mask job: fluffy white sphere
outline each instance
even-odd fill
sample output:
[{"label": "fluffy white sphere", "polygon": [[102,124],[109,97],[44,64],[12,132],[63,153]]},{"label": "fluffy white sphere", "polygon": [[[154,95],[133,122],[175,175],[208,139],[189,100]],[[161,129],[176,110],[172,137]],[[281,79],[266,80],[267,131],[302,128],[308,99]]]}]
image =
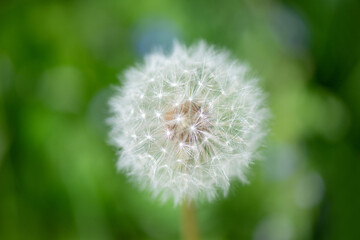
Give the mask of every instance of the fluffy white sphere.
[{"label": "fluffy white sphere", "polygon": [[232,178],[237,178],[246,183],[245,173],[265,134],[263,123],[267,116],[267,110],[263,104],[264,97],[255,80],[249,73],[248,67],[230,58],[226,51],[217,50],[203,42],[188,48],[175,42],[172,54],[168,55],[158,52],[148,55],[145,59],[145,63],[126,71],[122,87],[110,102],[112,116],[109,120],[112,128],[111,135],[112,142],[119,150],[118,168],[124,171],[144,187],[150,188],[156,196],[160,195],[163,199],[174,198],[175,204],[186,198],[192,200],[204,197],[211,201],[220,190],[226,195]]}]

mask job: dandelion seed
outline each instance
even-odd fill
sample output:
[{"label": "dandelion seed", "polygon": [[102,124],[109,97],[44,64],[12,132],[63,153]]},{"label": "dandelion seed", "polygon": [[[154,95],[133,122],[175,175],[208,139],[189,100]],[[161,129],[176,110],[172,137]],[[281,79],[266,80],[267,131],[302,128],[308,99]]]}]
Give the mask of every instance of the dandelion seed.
[{"label": "dandelion seed", "polygon": [[[230,185],[230,179],[246,180],[245,174],[266,132],[263,127],[268,111],[264,106],[264,95],[258,86],[257,80],[251,77],[247,66],[231,59],[226,51],[216,49],[202,42],[189,48],[176,43],[173,52],[167,56],[157,52],[147,56],[143,65],[125,72],[123,87],[111,100],[112,117],[108,120],[112,126],[111,137],[113,144],[121,150],[118,165],[119,169],[125,171],[139,183],[153,191],[154,195],[160,195],[165,200],[171,198],[178,204],[185,198],[193,200],[203,197],[212,201],[219,192],[227,193]],[[140,118],[130,114],[134,109],[141,109]]]}]

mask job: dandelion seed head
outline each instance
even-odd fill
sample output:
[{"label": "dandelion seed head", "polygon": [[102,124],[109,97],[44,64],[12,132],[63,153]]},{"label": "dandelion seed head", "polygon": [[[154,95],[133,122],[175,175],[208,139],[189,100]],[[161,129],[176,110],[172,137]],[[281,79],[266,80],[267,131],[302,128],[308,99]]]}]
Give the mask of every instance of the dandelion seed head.
[{"label": "dandelion seed head", "polygon": [[237,179],[246,183],[245,174],[266,133],[263,126],[269,112],[264,105],[264,95],[258,86],[257,80],[251,75],[247,66],[232,59],[226,51],[217,50],[203,42],[187,48],[175,42],[173,51],[169,56],[156,51],[146,57],[143,65],[125,71],[122,89],[109,101],[113,113],[109,121],[112,128],[110,135],[112,142],[119,150],[118,169],[124,171],[143,187],[151,189],[155,196],[160,196],[165,200],[172,198],[177,204],[186,198],[195,200],[201,198],[212,200],[221,192],[226,194],[230,185],[230,179]]}]

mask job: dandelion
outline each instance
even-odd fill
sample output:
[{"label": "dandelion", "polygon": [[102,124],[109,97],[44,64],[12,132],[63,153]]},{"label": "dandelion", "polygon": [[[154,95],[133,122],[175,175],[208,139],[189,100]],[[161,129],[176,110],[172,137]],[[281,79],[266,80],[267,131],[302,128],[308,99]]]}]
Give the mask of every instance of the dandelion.
[{"label": "dandelion", "polygon": [[232,59],[226,51],[218,49],[201,42],[188,48],[175,42],[173,51],[169,56],[157,51],[147,56],[144,63],[125,72],[123,86],[110,101],[112,116],[109,120],[112,127],[111,136],[112,143],[119,149],[118,169],[125,172],[143,187],[150,189],[154,194],[165,200],[173,199],[176,205],[185,200],[206,199],[211,201],[220,193],[227,194],[231,179],[238,179],[243,182],[247,182],[245,175],[265,134],[263,123],[267,116],[267,110],[264,106],[264,95],[259,88],[257,80],[249,72],[248,66]]}]

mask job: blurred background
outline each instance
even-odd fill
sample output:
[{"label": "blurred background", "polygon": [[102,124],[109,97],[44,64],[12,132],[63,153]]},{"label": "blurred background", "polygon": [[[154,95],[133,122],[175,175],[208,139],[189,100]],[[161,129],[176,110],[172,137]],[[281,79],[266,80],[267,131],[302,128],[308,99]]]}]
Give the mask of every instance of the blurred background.
[{"label": "blurred background", "polygon": [[119,84],[117,77],[123,70],[139,61],[156,46],[170,49],[174,37],[189,45],[200,39],[230,50],[235,57],[248,62],[262,79],[273,115],[270,134],[263,152],[264,159],[254,165],[249,175],[251,185],[243,185],[235,181],[227,198],[220,197],[212,203],[198,203],[198,219],[203,239],[301,240],[314,239],[359,239],[360,163],[360,2],[355,0],[276,0],[213,1],[149,0],[133,1],[115,0],[17,1],[1,0],[0,5],[0,239],[180,239],[180,210],[171,203],[162,204],[148,193],[140,190],[115,169],[115,149],[107,144],[107,127],[104,122],[108,114],[107,102],[114,85]]}]

